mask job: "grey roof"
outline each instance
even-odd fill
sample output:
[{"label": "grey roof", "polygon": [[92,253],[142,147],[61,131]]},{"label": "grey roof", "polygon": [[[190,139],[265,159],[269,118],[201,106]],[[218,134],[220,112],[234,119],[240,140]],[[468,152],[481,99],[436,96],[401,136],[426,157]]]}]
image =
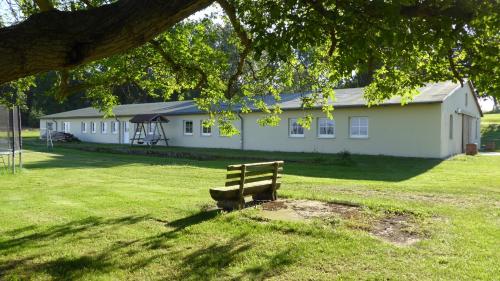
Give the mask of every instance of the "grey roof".
[{"label": "grey roof", "polygon": [[[184,115],[187,114],[201,114],[206,113],[199,109],[193,100],[187,100],[185,101],[161,102],[136,104],[118,105],[113,108],[113,113],[117,116],[132,116],[140,114]],[[439,103],[461,85],[450,81],[445,82],[431,83],[419,89],[420,92],[409,104],[428,103]],[[335,100],[331,103],[335,108],[348,107],[362,107],[366,106],[366,101],[363,96],[363,88],[351,88],[347,89],[335,89]],[[58,118],[71,118],[100,117],[104,115],[96,109],[91,107],[42,116],[41,119]],[[282,94],[279,103],[283,110],[300,109],[302,104],[301,98],[311,94],[305,93],[290,93],[288,94]],[[380,104],[382,105],[394,105],[401,104],[401,97],[394,97]],[[276,100],[271,96],[267,96],[263,99],[268,105],[272,105],[276,104]],[[237,106],[232,108],[238,110]]]}]

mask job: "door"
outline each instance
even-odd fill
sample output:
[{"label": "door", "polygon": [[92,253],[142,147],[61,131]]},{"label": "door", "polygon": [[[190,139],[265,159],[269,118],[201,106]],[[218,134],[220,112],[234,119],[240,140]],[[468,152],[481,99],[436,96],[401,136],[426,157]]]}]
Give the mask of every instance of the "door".
[{"label": "door", "polygon": [[127,121],[123,121],[123,143],[128,144],[130,142],[129,131],[129,122]]},{"label": "door", "polygon": [[472,121],[473,119],[469,116],[465,115],[461,115],[463,116],[462,119],[463,123],[462,124],[462,152],[465,152],[466,146],[467,144],[472,142],[473,141],[472,132]]}]

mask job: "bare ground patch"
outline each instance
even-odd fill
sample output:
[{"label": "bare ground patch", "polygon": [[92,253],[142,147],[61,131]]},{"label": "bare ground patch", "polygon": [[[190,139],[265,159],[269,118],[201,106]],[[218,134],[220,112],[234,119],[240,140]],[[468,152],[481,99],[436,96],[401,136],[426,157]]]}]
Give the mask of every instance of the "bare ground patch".
[{"label": "bare ground patch", "polygon": [[260,207],[261,209],[260,214],[263,218],[271,220],[300,221],[307,221],[313,219],[326,219],[336,217],[346,222],[348,227],[366,231],[378,238],[396,245],[402,246],[406,246],[414,244],[422,239],[421,231],[415,217],[411,214],[400,214],[386,213],[380,216],[367,213],[361,206],[341,203],[332,203],[310,200],[297,200],[286,199],[263,203]]}]

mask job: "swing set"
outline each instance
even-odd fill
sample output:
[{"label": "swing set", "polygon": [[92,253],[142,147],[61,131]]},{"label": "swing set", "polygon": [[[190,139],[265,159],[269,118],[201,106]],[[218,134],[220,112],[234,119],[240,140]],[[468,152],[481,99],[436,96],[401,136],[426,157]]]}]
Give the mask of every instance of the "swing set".
[{"label": "swing set", "polygon": [[163,124],[169,122],[165,115],[159,114],[141,114],[133,117],[130,121],[130,123],[135,124],[135,130],[131,140],[131,145],[137,144],[140,145],[146,145],[150,147],[158,144],[159,142],[164,141],[167,147],[169,138],[166,138],[165,130]]}]

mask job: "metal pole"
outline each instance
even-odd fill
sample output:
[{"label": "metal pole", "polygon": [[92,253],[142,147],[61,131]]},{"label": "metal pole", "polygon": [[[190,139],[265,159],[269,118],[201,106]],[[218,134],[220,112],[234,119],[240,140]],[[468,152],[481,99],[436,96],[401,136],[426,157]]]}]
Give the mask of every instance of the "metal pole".
[{"label": "metal pole", "polygon": [[165,145],[168,146],[168,142],[165,132],[162,122],[158,123],[160,124],[160,126],[163,136],[164,142],[165,140]]},{"label": "metal pole", "polygon": [[17,107],[18,115],[18,130],[19,136],[18,134],[19,148],[19,166],[21,170],[23,166],[22,157],[22,145],[23,147],[22,138],[22,124],[21,113],[19,107]]},{"label": "metal pole", "polygon": [[11,121],[10,128],[11,126],[11,139],[12,157],[12,173],[15,174],[15,134],[16,134],[14,126],[14,107],[12,107],[9,112],[9,121]]}]

